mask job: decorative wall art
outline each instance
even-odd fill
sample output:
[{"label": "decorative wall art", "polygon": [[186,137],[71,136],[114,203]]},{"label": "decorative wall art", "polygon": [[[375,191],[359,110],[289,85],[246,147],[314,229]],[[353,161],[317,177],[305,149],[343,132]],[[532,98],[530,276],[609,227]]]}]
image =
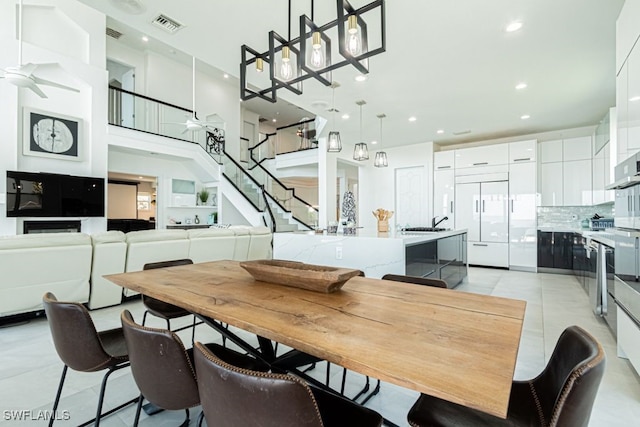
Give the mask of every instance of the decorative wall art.
[{"label": "decorative wall art", "polygon": [[225,135],[224,130],[215,127],[212,131],[207,131],[206,142],[207,149],[209,153],[221,155],[224,151]]},{"label": "decorative wall art", "polygon": [[82,132],[82,119],[25,108],[23,110],[23,154],[28,155],[78,161],[82,160],[81,155],[81,150],[79,138]]}]

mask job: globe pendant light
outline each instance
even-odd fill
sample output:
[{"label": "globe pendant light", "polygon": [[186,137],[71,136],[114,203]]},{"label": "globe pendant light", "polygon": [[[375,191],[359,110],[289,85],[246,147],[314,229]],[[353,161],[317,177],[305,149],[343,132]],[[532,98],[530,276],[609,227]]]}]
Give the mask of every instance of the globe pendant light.
[{"label": "globe pendant light", "polygon": [[[327,146],[327,152],[341,152],[342,148],[340,133],[336,130],[329,131]],[[341,86],[336,82],[332,82],[332,106],[331,110],[332,116],[332,126],[335,130],[335,111],[336,113],[335,104],[335,88]]]},{"label": "globe pendant light", "polygon": [[[368,151],[366,143],[360,142],[355,145],[353,159],[359,161],[363,161],[369,159]],[[367,103],[363,100],[355,102],[360,108],[360,140],[363,141],[362,132],[362,106]]]},{"label": "globe pendant light", "polygon": [[[377,167],[388,167],[388,161],[386,152],[382,151],[376,152],[376,153],[374,161],[374,166]],[[376,116],[380,119],[380,142],[382,145],[382,119],[386,117],[386,115],[384,114],[380,114]]]}]

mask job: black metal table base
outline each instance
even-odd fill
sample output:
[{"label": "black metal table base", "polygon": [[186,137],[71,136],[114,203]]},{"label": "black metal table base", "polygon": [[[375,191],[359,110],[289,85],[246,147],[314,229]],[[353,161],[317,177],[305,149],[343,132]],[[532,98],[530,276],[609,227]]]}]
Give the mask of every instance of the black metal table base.
[{"label": "black metal table base", "polygon": [[[289,372],[295,374],[309,383],[321,389],[339,396],[346,397],[342,394],[323,383],[308,375],[306,372],[313,368],[308,367],[304,370],[298,369],[304,366],[311,365],[315,368],[315,363],[322,360],[319,358],[294,349],[280,356],[277,356],[272,342],[264,337],[257,336],[259,347],[255,348],[230,330],[223,323],[210,318],[198,315],[204,323],[216,330],[221,334],[224,340],[229,340],[239,347],[248,354],[269,365],[272,371],[285,373]],[[351,400],[363,405],[380,392],[380,380],[376,380],[376,385],[372,391],[365,395],[369,391],[370,385],[368,376],[365,385]],[[383,425],[394,427],[398,427],[395,423],[383,418]],[[361,402],[356,402],[361,396],[365,396]],[[344,392],[344,377],[342,388]]]}]

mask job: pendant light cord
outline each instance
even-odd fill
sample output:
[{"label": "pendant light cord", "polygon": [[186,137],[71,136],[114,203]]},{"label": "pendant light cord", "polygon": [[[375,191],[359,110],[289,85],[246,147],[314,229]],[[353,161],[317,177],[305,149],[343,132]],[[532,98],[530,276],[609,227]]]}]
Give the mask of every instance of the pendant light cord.
[{"label": "pendant light cord", "polygon": [[332,90],[332,126],[335,130],[335,111],[336,113],[335,106],[335,87],[333,87]]},{"label": "pendant light cord", "polygon": [[19,41],[18,48],[18,65],[19,67],[23,65],[22,62],[22,34],[23,6],[23,2],[24,1],[20,0],[18,7],[18,37]]},{"label": "pendant light cord", "polygon": [[360,142],[364,142],[362,136],[362,128],[363,130],[362,121],[362,104],[360,104]]},{"label": "pendant light cord", "polygon": [[291,39],[291,0],[289,0],[288,3],[288,40],[290,43]]}]

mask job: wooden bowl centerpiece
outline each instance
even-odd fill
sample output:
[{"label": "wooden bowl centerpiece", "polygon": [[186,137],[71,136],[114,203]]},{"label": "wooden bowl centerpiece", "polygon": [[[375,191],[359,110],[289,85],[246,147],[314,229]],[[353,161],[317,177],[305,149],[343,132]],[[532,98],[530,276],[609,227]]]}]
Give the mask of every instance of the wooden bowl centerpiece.
[{"label": "wooden bowl centerpiece", "polygon": [[264,260],[246,261],[240,262],[240,266],[252,275],[255,280],[266,282],[279,284],[324,293],[331,293],[340,289],[347,280],[360,274],[359,270],[316,265],[293,261],[279,260]]}]

